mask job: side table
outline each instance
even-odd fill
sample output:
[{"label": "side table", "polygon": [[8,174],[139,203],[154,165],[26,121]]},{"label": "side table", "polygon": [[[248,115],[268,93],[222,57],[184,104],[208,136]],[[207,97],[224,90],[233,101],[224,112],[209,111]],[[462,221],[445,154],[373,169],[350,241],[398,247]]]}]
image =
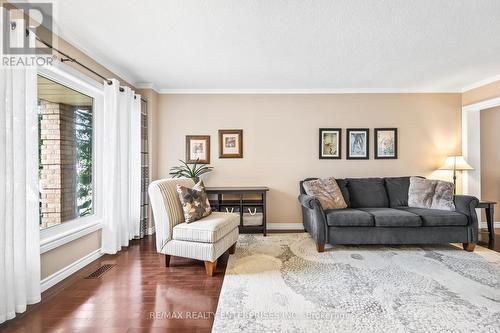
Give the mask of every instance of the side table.
[{"label": "side table", "polygon": [[485,209],[486,218],[487,220],[487,224],[489,235],[489,240],[490,242],[494,242],[495,237],[494,236],[494,206],[497,202],[490,201],[486,201],[480,200],[479,204],[477,208]]}]

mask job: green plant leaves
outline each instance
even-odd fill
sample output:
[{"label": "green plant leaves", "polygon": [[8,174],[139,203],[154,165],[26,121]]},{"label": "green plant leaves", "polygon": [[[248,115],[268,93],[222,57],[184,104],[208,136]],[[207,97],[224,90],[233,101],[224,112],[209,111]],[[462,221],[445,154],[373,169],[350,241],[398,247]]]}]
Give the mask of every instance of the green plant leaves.
[{"label": "green plant leaves", "polygon": [[210,167],[205,164],[200,164],[198,159],[191,168],[188,163],[182,160],[179,160],[181,164],[180,166],[176,166],[171,168],[169,174],[174,178],[179,178],[184,177],[193,179],[198,177],[206,173],[213,171],[214,167]]}]

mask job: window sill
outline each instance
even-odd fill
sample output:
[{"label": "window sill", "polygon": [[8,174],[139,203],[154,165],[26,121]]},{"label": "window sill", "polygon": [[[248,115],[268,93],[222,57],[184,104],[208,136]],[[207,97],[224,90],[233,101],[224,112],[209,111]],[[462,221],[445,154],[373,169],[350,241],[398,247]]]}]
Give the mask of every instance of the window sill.
[{"label": "window sill", "polygon": [[102,222],[101,218],[94,216],[87,217],[63,223],[40,231],[40,253],[42,254],[63,245],[96,231],[102,228],[101,222]]}]

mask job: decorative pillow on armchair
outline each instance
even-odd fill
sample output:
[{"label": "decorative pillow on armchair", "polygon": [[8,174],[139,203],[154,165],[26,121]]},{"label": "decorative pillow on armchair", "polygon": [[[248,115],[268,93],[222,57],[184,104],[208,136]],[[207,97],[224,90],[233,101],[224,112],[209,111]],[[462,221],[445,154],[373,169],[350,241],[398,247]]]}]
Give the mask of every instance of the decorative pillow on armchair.
[{"label": "decorative pillow on armchair", "polygon": [[192,188],[190,188],[179,185],[177,185],[177,190],[181,204],[184,214],[184,218],[186,223],[190,223],[203,218],[211,214],[211,209],[208,197],[205,191],[205,186],[201,180]]},{"label": "decorative pillow on armchair", "polygon": [[455,211],[455,206],[453,201],[454,197],[454,187],[453,183],[437,180],[430,180],[418,177],[410,177],[410,183],[408,197],[408,206],[411,207],[435,209],[451,211]]},{"label": "decorative pillow on armchair", "polygon": [[334,177],[329,177],[331,178],[311,180],[303,182],[303,186],[306,194],[316,197],[320,202],[323,209],[342,209],[348,207],[345,201],[341,191]]}]

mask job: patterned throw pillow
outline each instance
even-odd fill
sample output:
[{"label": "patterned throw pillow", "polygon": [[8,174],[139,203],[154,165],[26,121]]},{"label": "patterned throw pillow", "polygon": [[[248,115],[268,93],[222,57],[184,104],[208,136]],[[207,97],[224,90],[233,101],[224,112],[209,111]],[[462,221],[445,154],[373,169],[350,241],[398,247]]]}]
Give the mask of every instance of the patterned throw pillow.
[{"label": "patterned throw pillow", "polygon": [[341,191],[334,177],[330,177],[325,179],[320,179],[305,181],[303,185],[306,194],[316,197],[320,202],[323,209],[342,209],[348,207],[345,201]]},{"label": "patterned throw pillow", "polygon": [[408,206],[411,207],[435,209],[451,211],[455,211],[455,206],[453,201],[454,197],[454,187],[453,183],[437,180],[431,180],[418,177],[410,177],[410,183],[408,197]]},{"label": "patterned throw pillow", "polygon": [[211,214],[211,209],[208,197],[205,191],[205,186],[201,180],[192,188],[188,188],[177,184],[177,190],[181,204],[184,214],[184,218],[186,223],[190,223],[203,218]]}]

